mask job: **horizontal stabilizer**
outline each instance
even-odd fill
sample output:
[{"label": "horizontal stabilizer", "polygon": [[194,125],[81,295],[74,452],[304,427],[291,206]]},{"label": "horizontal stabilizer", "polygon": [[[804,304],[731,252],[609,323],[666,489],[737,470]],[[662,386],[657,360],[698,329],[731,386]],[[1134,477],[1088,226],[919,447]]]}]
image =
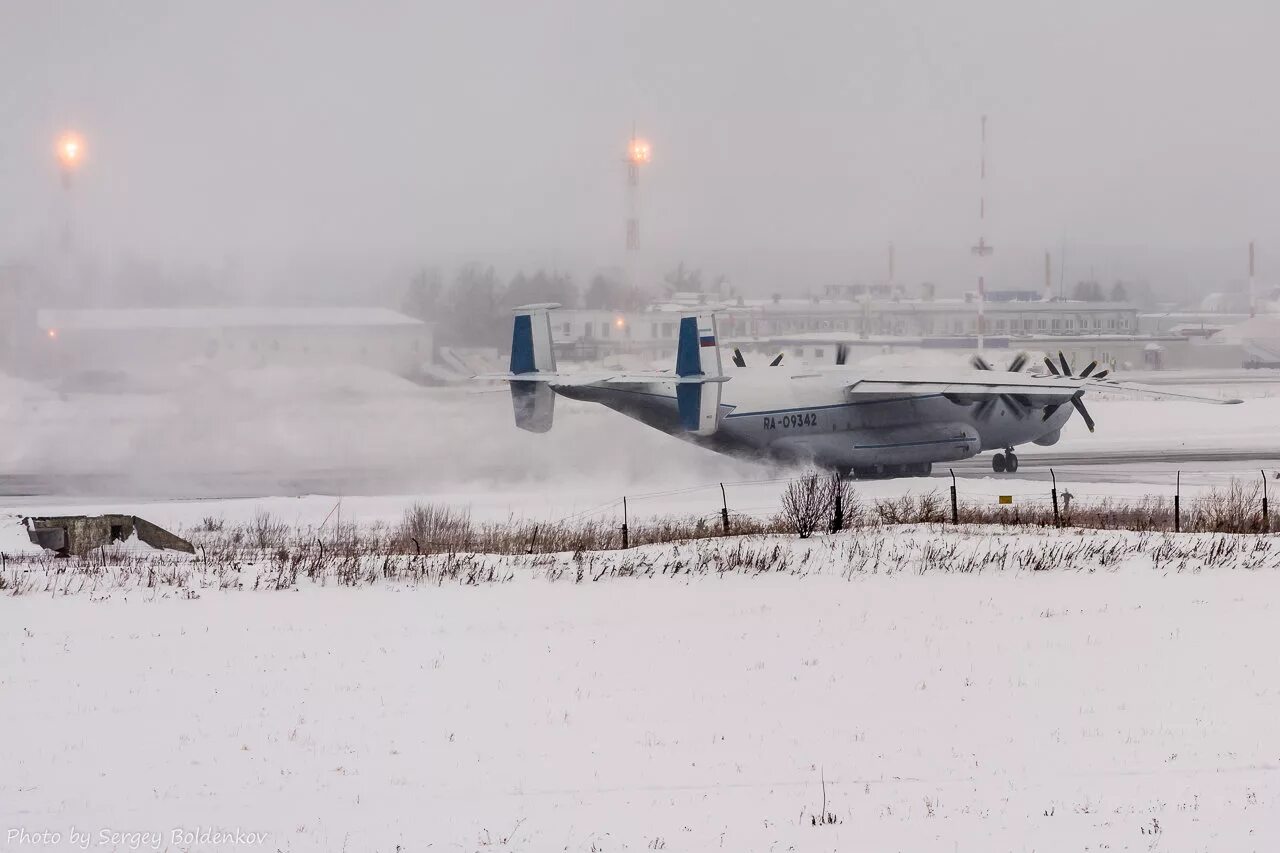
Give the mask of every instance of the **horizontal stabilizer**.
[{"label": "horizontal stabilizer", "polygon": [[594,385],[627,385],[656,383],[689,384],[721,383],[729,381],[729,376],[702,376],[678,377],[669,371],[650,371],[608,372],[592,371],[569,373],[550,373],[544,372],[516,375],[501,373],[477,374],[473,379],[514,382],[518,381],[564,387],[576,387]]}]

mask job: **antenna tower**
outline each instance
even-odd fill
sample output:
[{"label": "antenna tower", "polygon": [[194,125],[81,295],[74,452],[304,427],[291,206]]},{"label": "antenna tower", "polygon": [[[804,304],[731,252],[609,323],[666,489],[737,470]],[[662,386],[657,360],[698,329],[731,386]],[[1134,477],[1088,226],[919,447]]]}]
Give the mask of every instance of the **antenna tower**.
[{"label": "antenna tower", "polygon": [[982,115],[981,120],[980,174],[979,237],[978,243],[970,249],[977,258],[978,274],[978,289],[977,348],[980,352],[984,347],[985,323],[985,301],[986,291],[985,282],[987,266],[987,259],[995,249],[985,241],[985,203],[986,181],[986,133],[987,115]]}]

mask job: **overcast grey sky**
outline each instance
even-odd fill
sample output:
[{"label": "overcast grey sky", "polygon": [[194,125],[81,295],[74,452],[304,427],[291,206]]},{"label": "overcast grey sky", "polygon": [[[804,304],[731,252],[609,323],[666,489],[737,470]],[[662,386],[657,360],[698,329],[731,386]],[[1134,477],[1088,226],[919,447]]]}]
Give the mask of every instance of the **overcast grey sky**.
[{"label": "overcast grey sky", "polygon": [[90,2],[3,0],[0,10],[0,253],[26,252],[47,236],[59,192],[51,141],[66,126],[82,132],[90,152],[77,186],[80,228],[105,255],[131,253],[172,261],[273,262],[307,256],[339,256],[388,263],[477,255],[587,267],[619,262],[623,230],[623,149],[633,118],[653,144],[653,162],[644,175],[644,243],[657,262],[682,257],[748,279],[791,265],[814,280],[871,273],[893,239],[903,277],[943,277],[976,236],[978,115],[988,113],[991,127],[990,237],[1006,277],[1038,272],[1039,251],[1061,243],[1123,247],[1131,263],[1241,245],[1252,237],[1280,252],[1280,125],[1273,88],[1280,75],[1280,6],[1272,2],[830,2],[612,2]]}]

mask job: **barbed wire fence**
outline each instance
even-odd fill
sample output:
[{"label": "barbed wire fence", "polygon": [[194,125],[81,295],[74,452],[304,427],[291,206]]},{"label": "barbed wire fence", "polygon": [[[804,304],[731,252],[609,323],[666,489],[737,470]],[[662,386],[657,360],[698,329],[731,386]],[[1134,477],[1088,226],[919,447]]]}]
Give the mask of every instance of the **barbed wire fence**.
[{"label": "barbed wire fence", "polygon": [[[263,552],[313,550],[318,554],[393,552],[398,543],[409,543],[408,554],[450,553],[496,546],[500,553],[549,553],[559,550],[600,550],[718,536],[791,531],[783,502],[788,488],[831,475],[810,471],[793,475],[711,482],[626,494],[556,517],[472,524],[466,508],[434,507],[448,517],[435,536],[410,537],[391,523],[372,535],[352,519],[334,523],[332,514],[317,525],[292,527],[276,518],[278,530],[257,531],[258,518],[240,524],[245,540],[232,542],[208,530],[208,548],[221,547],[224,556],[238,549]],[[1271,514],[1269,480],[1280,474],[1263,470],[1246,479],[1218,469],[1125,469],[1126,476],[1141,473],[1164,476],[1168,484],[1136,483],[1138,494],[1099,490],[1093,481],[1075,485],[1048,468],[1049,480],[950,477],[923,479],[897,494],[883,494],[884,481],[849,481],[822,528],[831,532],[871,524],[977,524],[1181,532],[1270,533],[1276,526]],[[133,541],[98,547],[83,558],[103,566],[155,552]],[[198,559],[209,562],[205,539],[193,536]],[[1206,481],[1188,487],[1182,474],[1201,476]],[[7,568],[14,555],[0,555],[0,572]],[[456,533],[449,524],[468,528]],[[431,505],[414,504],[409,511]]]},{"label": "barbed wire fence", "polygon": [[[884,521],[911,521],[913,502],[915,520],[933,522],[1122,528],[1131,523],[1135,529],[1177,532],[1200,530],[1247,533],[1270,533],[1276,526],[1271,516],[1269,479],[1280,479],[1280,472],[1261,470],[1252,478],[1233,476],[1228,481],[1185,489],[1183,473],[1221,478],[1226,472],[1219,469],[1125,469],[1125,475],[1142,474],[1171,477],[1163,489],[1147,481],[1139,494],[1094,490],[1089,482],[1074,487],[1050,467],[1049,480],[1015,479],[1003,483],[985,479],[959,479],[950,470],[951,482],[945,490],[935,485],[894,496],[859,496],[860,480],[847,483],[862,506]],[[678,499],[665,514],[676,515],[684,505],[684,518],[708,524],[707,535],[713,535],[709,523],[719,519],[723,536],[741,532],[745,522],[774,521],[784,509],[782,497],[787,488],[815,476],[812,471],[803,475],[718,482],[637,493],[565,517],[553,523],[621,510],[621,546],[630,547],[636,527],[635,507]],[[761,487],[778,486],[772,497],[759,495]],[[688,509],[689,498],[696,498],[703,509]],[[1027,487],[1044,481],[1043,491],[1032,491]],[[843,527],[833,519],[832,529]]]}]

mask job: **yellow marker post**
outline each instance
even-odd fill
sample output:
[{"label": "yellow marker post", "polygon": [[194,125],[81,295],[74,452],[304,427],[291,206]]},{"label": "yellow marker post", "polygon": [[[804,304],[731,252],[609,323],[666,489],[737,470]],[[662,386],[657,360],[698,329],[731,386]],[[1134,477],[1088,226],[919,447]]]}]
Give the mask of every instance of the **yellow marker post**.
[{"label": "yellow marker post", "polygon": [[1013,496],[1009,495],[1000,495],[998,499],[999,504],[1013,504]]}]

